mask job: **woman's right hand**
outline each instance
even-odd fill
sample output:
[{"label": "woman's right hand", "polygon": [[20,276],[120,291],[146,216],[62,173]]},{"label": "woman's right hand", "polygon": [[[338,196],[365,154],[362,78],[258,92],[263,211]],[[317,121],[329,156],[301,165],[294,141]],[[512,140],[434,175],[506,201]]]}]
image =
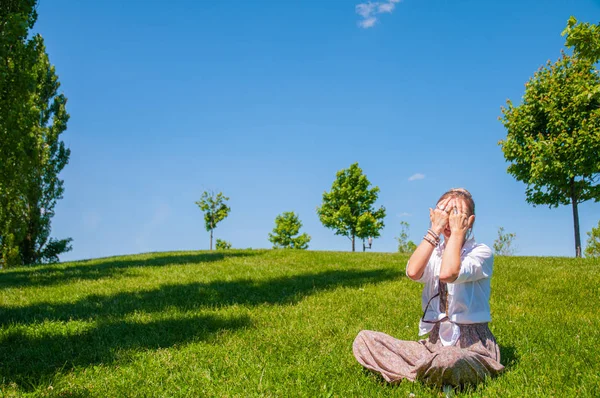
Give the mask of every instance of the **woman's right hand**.
[{"label": "woman's right hand", "polygon": [[429,209],[431,225],[431,229],[437,234],[439,235],[442,233],[449,221],[449,214],[454,204],[453,198],[448,197],[437,204],[435,209]]},{"label": "woman's right hand", "polygon": [[[406,272],[408,277],[413,280],[419,280],[423,275],[436,244],[425,236],[411,256],[407,265]],[[448,223],[449,217],[449,212],[453,207],[454,203],[451,198],[446,198],[438,203],[435,209],[429,209],[431,225],[431,229],[439,236],[443,231]]]}]

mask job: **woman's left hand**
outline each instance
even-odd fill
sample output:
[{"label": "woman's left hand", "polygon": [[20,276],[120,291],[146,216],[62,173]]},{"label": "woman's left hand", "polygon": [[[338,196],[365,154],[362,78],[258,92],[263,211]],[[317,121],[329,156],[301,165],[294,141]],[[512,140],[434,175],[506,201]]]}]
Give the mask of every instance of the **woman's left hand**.
[{"label": "woman's left hand", "polygon": [[467,216],[467,209],[463,201],[459,200],[454,200],[454,207],[451,212],[449,216],[449,226],[453,237],[456,233],[456,235],[464,237],[474,221],[475,215]]}]

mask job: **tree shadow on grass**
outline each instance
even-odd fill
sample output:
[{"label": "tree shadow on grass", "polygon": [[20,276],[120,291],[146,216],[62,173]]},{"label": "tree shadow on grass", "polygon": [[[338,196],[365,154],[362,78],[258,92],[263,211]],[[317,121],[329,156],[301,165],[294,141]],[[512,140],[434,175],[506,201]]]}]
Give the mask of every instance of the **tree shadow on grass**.
[{"label": "tree shadow on grass", "polygon": [[112,364],[129,350],[152,349],[165,348],[196,341],[209,340],[217,331],[232,330],[250,326],[251,322],[248,317],[224,318],[213,316],[194,316],[189,318],[160,320],[147,323],[136,323],[125,321],[107,322],[81,333],[64,335],[26,335],[19,331],[10,333],[0,341],[0,373],[6,381],[15,382],[23,389],[30,389],[49,379],[56,373],[62,370],[68,371],[78,366],[84,367],[95,364]]},{"label": "tree shadow on grass", "polygon": [[251,325],[251,320],[246,317],[227,319],[205,315],[173,320],[160,320],[144,324],[119,319],[135,312],[157,314],[168,309],[176,308],[188,314],[193,314],[195,310],[210,308],[215,309],[232,305],[283,305],[296,303],[309,295],[341,287],[355,287],[404,277],[402,272],[383,269],[364,271],[334,270],[316,274],[303,274],[264,280],[217,281],[176,285],[164,285],[156,289],[144,291],[120,293],[108,296],[91,296],[73,303],[41,303],[23,307],[0,308],[0,318],[2,325],[21,326],[43,321],[55,321],[88,320],[100,325],[78,334],[37,335],[32,333],[24,334],[21,328],[8,333],[0,342],[0,372],[7,383],[14,382],[25,389],[33,388],[62,370],[69,370],[77,366],[114,362],[123,350],[153,349],[198,340],[207,340],[218,330],[233,330]]},{"label": "tree shadow on grass", "polygon": [[149,313],[158,312],[174,307],[185,311],[203,308],[217,308],[236,304],[254,306],[264,304],[272,304],[283,305],[297,302],[303,298],[319,291],[330,290],[342,286],[351,287],[403,277],[403,273],[384,269],[366,271],[334,270],[316,274],[303,274],[264,280],[254,280],[214,281],[206,283],[175,284],[163,285],[156,289],[119,293],[112,295],[91,295],[73,303],[62,303],[44,302],[22,307],[0,307],[0,325],[18,324],[23,325],[47,320],[52,321],[87,320],[105,317],[114,317],[123,316],[136,311],[141,311]]},{"label": "tree shadow on grass", "polygon": [[260,251],[245,250],[247,251],[215,252],[203,252],[191,254],[187,252],[175,253],[153,253],[146,258],[142,255],[134,256],[138,258],[113,257],[104,259],[97,259],[81,261],[76,265],[63,264],[55,265],[32,266],[25,269],[12,270],[8,269],[0,272],[0,288],[7,288],[41,286],[47,286],[70,283],[74,280],[96,280],[121,275],[129,268],[136,267],[158,267],[194,263],[205,263],[219,261],[229,258],[252,256],[262,254]]}]

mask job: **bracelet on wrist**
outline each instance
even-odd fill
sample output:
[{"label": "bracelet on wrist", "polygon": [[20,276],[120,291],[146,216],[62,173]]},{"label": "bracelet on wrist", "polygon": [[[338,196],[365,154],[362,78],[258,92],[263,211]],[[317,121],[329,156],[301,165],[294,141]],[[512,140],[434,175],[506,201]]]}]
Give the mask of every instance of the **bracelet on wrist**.
[{"label": "bracelet on wrist", "polygon": [[426,235],[422,238],[426,241],[431,244],[434,248],[437,247],[438,243],[432,239],[427,235]]},{"label": "bracelet on wrist", "polygon": [[440,243],[440,238],[434,235],[428,231],[427,235],[426,236],[430,237],[432,239],[438,244]]},{"label": "bracelet on wrist", "polygon": [[440,238],[440,235],[436,233],[431,229],[428,229],[427,233],[431,235],[435,240],[439,242]]},{"label": "bracelet on wrist", "polygon": [[432,230],[428,230],[426,236],[430,239],[432,239],[436,246],[440,244],[440,239],[439,235],[435,234]]}]

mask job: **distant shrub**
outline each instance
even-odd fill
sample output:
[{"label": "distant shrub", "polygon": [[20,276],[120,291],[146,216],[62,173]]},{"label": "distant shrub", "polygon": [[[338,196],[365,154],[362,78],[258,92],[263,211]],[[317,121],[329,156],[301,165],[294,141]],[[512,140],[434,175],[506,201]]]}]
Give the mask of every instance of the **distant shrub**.
[{"label": "distant shrub", "polygon": [[590,232],[587,232],[588,237],[587,244],[585,251],[586,257],[600,257],[600,220],[597,227],[592,229]]},{"label": "distant shrub", "polygon": [[224,250],[231,249],[232,246],[230,242],[224,240],[218,239],[216,239],[216,249],[219,250]]},{"label": "distant shrub", "polygon": [[509,256],[514,255],[516,250],[513,244],[516,237],[516,233],[504,233],[504,228],[500,227],[498,230],[498,238],[494,242],[493,246],[494,248],[495,254],[503,256]]},{"label": "distant shrub", "polygon": [[400,221],[401,229],[400,236],[395,239],[398,241],[398,251],[401,253],[408,253],[408,254],[412,253],[416,250],[417,246],[412,240],[409,240],[409,223],[405,221]]}]

